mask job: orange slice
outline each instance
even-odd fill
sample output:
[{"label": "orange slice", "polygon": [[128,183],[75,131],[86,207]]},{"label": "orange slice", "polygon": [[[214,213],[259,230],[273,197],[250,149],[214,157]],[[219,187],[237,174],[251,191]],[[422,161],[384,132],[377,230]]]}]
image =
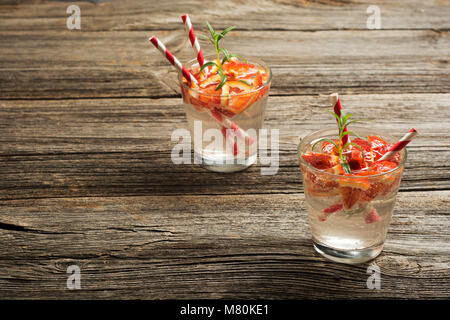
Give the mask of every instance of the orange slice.
[{"label": "orange slice", "polygon": [[240,81],[228,81],[227,83],[229,87],[230,96],[229,98],[228,109],[236,114],[242,113],[244,111],[256,101],[258,94],[253,92],[251,93],[246,93],[254,90],[254,87]]},{"label": "orange slice", "polygon": [[312,152],[310,152],[302,156],[302,158],[316,168],[321,170],[328,169],[335,167],[339,162],[339,157],[337,156],[320,153]]},{"label": "orange slice", "polygon": [[343,177],[338,179],[338,182],[341,187],[349,187],[359,189],[365,191],[369,189],[370,187],[370,183],[368,179],[362,178],[347,178]]}]

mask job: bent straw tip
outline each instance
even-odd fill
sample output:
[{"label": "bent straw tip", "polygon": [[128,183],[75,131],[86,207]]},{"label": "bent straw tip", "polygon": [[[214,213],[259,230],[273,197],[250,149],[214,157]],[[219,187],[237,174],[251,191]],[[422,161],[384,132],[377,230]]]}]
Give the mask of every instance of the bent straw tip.
[{"label": "bent straw tip", "polygon": [[330,101],[333,105],[333,106],[338,102],[339,98],[338,93],[333,93],[329,95],[329,99]]},{"label": "bent straw tip", "polygon": [[413,132],[417,134],[418,134],[418,131],[416,129],[412,128],[409,132]]},{"label": "bent straw tip", "polygon": [[151,42],[154,46],[158,47],[158,38],[155,36],[153,36],[149,38],[149,42]]},{"label": "bent straw tip", "polygon": [[183,23],[185,23],[188,16],[189,15],[185,14],[181,16]]}]

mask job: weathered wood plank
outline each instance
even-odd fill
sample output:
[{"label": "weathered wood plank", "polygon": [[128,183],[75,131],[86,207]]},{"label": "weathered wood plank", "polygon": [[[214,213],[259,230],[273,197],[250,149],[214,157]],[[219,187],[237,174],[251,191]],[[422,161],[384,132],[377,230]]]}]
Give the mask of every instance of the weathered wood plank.
[{"label": "weathered wood plank", "polygon": [[[381,268],[381,290],[367,290],[366,285],[368,264],[349,266],[329,262],[314,253],[311,243],[303,194],[273,195],[269,199],[266,195],[174,196],[162,196],[107,198],[78,198],[7,201],[0,201],[0,295],[4,298],[180,298],[316,298],[321,299],[352,298],[450,298],[450,255],[448,230],[443,222],[449,218],[450,191],[400,193],[384,251],[374,262]],[[66,289],[66,267],[75,263],[81,267],[82,290],[74,292]]]},{"label": "weathered wood plank", "polygon": [[[271,92],[276,95],[324,94],[336,90],[343,94],[360,93],[447,93],[450,86],[450,33],[444,32],[413,30],[395,31],[320,31],[316,32],[282,31],[259,32],[239,31],[231,33],[226,45],[234,52],[262,58],[273,69],[274,79]],[[38,98],[55,99],[101,97],[175,97],[179,93],[175,71],[160,54],[146,39],[155,32],[81,32],[54,31],[43,34],[39,32],[8,32],[1,35],[3,46],[0,55],[0,99],[28,99]],[[187,41],[182,27],[175,31],[155,31],[178,56],[184,62],[193,58],[193,52]]]},{"label": "weathered wood plank", "polygon": [[[296,154],[296,146],[300,137],[326,126],[334,126],[333,120],[323,111],[328,105],[327,96],[300,96],[295,97],[270,97],[265,124],[266,128],[280,129],[280,168],[277,176],[260,176],[260,166],[255,166],[244,172],[230,175],[213,174],[196,165],[174,165],[170,157],[171,149],[176,145],[171,140],[172,130],[186,127],[184,113],[180,99],[114,99],[42,101],[0,101],[0,118],[4,120],[0,130],[0,199],[47,197],[102,196],[185,194],[293,193],[301,191],[301,177]],[[450,94],[445,94],[410,95],[353,95],[342,96],[342,102],[346,111],[375,120],[370,125],[399,137],[413,126],[420,132],[420,136],[410,145],[407,166],[401,186],[402,190],[448,190],[450,186],[450,168],[448,162],[450,152],[448,124],[441,120],[450,118]]]},{"label": "weathered wood plank", "polygon": [[[116,0],[98,5],[86,2],[77,3],[81,10],[81,27],[83,31],[128,30],[173,30],[179,28],[181,15],[189,12],[197,30],[205,30],[204,22],[208,20],[223,28],[236,24],[240,29],[251,30],[299,30],[366,29],[368,16],[367,7],[376,4],[380,9],[381,29],[450,29],[448,17],[450,10],[450,4],[445,0],[431,1],[410,0],[382,1],[363,0],[355,1],[323,0],[312,0],[238,1],[208,1],[207,5],[201,1],[186,1],[180,0],[167,2],[130,0]],[[27,1],[26,3],[13,5],[7,2],[0,6],[0,31],[9,30],[39,31],[58,30],[66,27],[66,20],[69,16],[65,10],[72,3],[53,1],[41,3],[41,1]]]}]

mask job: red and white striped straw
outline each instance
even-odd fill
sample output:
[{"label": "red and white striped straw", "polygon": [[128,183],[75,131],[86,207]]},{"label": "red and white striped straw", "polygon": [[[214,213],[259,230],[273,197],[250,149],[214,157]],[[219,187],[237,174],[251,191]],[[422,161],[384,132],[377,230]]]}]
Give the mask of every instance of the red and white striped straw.
[{"label": "red and white striped straw", "polygon": [[155,35],[148,40],[166,57],[166,58],[173,66],[181,72],[182,72],[183,77],[190,83],[194,82],[193,83],[197,84],[197,80],[195,78],[181,63],[164,45]]},{"label": "red and white striped straw", "polygon": [[[341,111],[342,109],[338,95],[338,93],[334,93],[330,95],[330,100],[333,106],[334,112],[334,113],[340,117],[341,115]],[[348,135],[344,135],[342,139],[342,144],[344,145],[349,141],[349,137]],[[347,127],[345,127],[344,130],[345,133],[347,131]]]},{"label": "red and white striped straw", "polygon": [[399,152],[411,141],[417,136],[418,133],[413,127],[408,133],[404,135],[401,139],[386,152],[377,162],[391,159]]},{"label": "red and white striped straw", "polygon": [[196,55],[196,57],[200,67],[204,64],[204,57],[200,47],[199,42],[196,36],[191,22],[189,16],[186,14],[181,17],[184,24],[189,37],[190,42],[193,48]]},{"label": "red and white striped straw", "polygon": [[[194,50],[198,62],[200,67],[205,63],[203,54],[201,50],[199,42],[196,36],[190,19],[188,15],[186,14],[182,16],[181,17],[183,22],[190,41],[191,45]],[[230,135],[226,133],[226,127],[222,125],[222,133],[227,142],[233,143],[233,155],[236,156],[237,154],[237,144],[234,140]],[[214,116],[213,114],[213,118],[215,118]]]},{"label": "red and white striped straw", "polygon": [[239,137],[243,139],[250,145],[254,143],[255,141],[250,135],[234,123],[227,118],[222,115],[217,109],[211,111],[212,116],[216,122],[217,122],[228,129],[230,129],[235,133],[237,137]]}]

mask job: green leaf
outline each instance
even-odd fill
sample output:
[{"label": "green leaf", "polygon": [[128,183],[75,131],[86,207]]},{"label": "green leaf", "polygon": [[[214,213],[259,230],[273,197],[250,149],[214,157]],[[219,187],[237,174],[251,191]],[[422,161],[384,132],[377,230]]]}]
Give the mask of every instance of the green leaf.
[{"label": "green leaf", "polygon": [[327,112],[328,112],[334,116],[338,122],[340,128],[341,126],[341,118],[335,113],[331,111],[327,110]]},{"label": "green leaf", "polygon": [[236,26],[233,26],[229,27],[225,29],[221,32],[222,37],[224,37],[227,33],[235,28],[236,28]]},{"label": "green leaf", "polygon": [[345,125],[345,124],[347,121],[352,115],[353,114],[346,114],[342,117],[342,121],[344,125]]},{"label": "green leaf", "polygon": [[221,89],[226,82],[227,80],[227,76],[223,74],[222,75],[221,83],[216,87],[215,91],[217,91]]},{"label": "green leaf", "polygon": [[249,82],[242,80],[238,80],[238,81],[247,85],[252,86]]},{"label": "green leaf", "polygon": [[223,48],[221,48],[220,51],[222,51],[225,56],[223,60],[222,61],[222,65],[226,59],[227,62],[228,61],[230,61],[230,55],[227,49]]},{"label": "green leaf", "polygon": [[213,39],[215,39],[215,35],[216,33],[212,27],[209,23],[210,22],[206,21],[206,24],[210,32]]},{"label": "green leaf", "polygon": [[341,161],[341,164],[345,172],[345,173],[350,174],[351,174],[351,169],[347,161],[345,160],[346,161]]},{"label": "green leaf", "polygon": [[238,58],[245,63],[247,63],[247,60],[242,57],[242,56],[235,54],[230,54],[230,58],[232,57],[236,57]]},{"label": "green leaf", "polygon": [[201,72],[207,67],[212,66],[216,66],[218,65],[214,62],[207,62],[205,63],[201,66],[200,71]]},{"label": "green leaf", "polygon": [[323,138],[318,140],[312,145],[312,149],[311,150],[313,151],[316,145],[321,142],[328,142],[332,143],[339,151],[339,146],[331,139],[325,138]]},{"label": "green leaf", "polygon": [[212,38],[202,34],[198,34],[198,37],[202,38],[209,41],[210,42],[214,45],[214,40]]},{"label": "green leaf", "polygon": [[346,135],[350,135],[348,136],[352,135],[356,136],[356,137],[361,139],[361,138],[357,133],[350,131],[344,131],[342,135],[342,137]]}]

